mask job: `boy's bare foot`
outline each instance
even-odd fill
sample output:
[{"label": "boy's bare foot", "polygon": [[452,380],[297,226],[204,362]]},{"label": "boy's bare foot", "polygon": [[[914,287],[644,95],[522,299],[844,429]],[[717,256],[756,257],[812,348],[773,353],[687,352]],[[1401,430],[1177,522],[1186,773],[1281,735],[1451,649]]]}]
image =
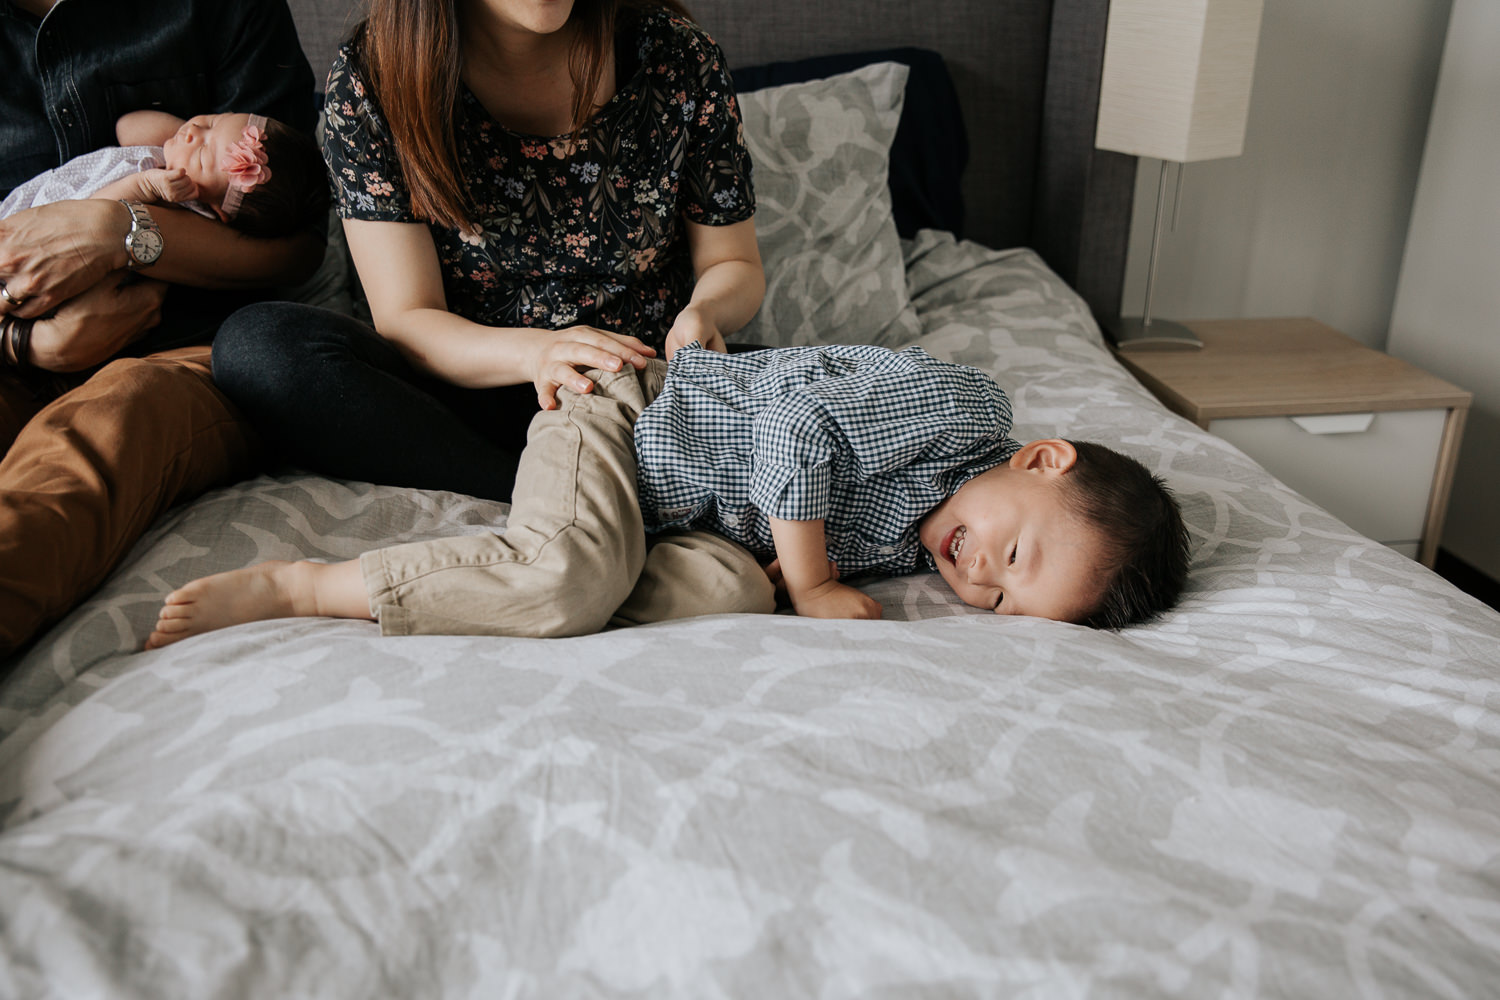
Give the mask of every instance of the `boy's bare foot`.
[{"label": "boy's bare foot", "polygon": [[167,596],[154,630],[145,643],[145,649],[156,649],[195,635],[241,623],[269,619],[319,614],[312,578],[320,563],[272,561],[195,580]]}]

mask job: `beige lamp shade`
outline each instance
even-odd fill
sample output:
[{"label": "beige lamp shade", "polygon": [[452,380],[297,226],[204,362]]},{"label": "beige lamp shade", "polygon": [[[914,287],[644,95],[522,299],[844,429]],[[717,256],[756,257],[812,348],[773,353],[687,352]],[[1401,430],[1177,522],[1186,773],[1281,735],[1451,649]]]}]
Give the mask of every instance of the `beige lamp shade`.
[{"label": "beige lamp shade", "polygon": [[1181,163],[1240,155],[1243,146],[1263,0],[1113,0],[1110,4],[1096,138],[1097,148]]}]

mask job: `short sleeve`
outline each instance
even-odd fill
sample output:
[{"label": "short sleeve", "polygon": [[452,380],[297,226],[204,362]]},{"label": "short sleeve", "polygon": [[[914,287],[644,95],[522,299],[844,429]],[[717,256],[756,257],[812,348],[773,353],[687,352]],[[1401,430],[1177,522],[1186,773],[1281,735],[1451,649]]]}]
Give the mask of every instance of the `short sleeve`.
[{"label": "short sleeve", "polygon": [[419,222],[411,212],[409,193],[385,122],[366,88],[352,42],[342,47],[330,70],[325,99],[326,127],[322,150],[329,171],[335,209],[340,218],[372,221]]},{"label": "short sleeve", "polygon": [[837,422],[830,417],[820,399],[805,391],[794,391],[779,398],[755,417],[752,430],[754,472],[750,492],[750,501],[767,516],[783,520],[819,520],[826,518],[833,479],[833,459],[843,443]]},{"label": "short sleeve", "polygon": [[744,139],[739,108],[733,84],[721,48],[707,35],[697,30],[690,35],[683,51],[688,77],[697,83],[682,111],[689,121],[689,143],[681,188],[681,207],[684,218],[694,223],[716,226],[727,225],[752,218],[755,210],[750,157]]}]

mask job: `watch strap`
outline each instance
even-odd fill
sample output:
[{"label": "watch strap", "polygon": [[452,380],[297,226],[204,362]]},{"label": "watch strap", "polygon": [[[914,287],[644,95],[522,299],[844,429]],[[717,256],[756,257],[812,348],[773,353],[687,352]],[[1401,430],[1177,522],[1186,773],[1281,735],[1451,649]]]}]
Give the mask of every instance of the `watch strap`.
[{"label": "watch strap", "polygon": [[119,199],[120,203],[126,207],[131,217],[131,227],[125,238],[127,254],[127,266],[131,268],[144,267],[154,263],[160,253],[160,249],[147,260],[138,259],[135,249],[139,233],[148,231],[160,234],[159,227],[143,203],[137,200]]}]

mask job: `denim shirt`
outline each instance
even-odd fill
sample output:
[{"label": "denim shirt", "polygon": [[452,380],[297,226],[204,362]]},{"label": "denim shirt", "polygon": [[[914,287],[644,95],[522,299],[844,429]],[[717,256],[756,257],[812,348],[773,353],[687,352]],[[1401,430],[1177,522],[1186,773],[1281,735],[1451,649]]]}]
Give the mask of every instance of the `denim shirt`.
[{"label": "denim shirt", "polygon": [[[160,110],[183,118],[227,111],[264,114],[312,135],[316,121],[314,80],[285,0],[59,0],[42,20],[8,0],[0,3],[0,199],[23,182],[74,157],[115,143],[115,121],[126,112],[144,109]],[[264,290],[230,291],[175,286],[169,291],[158,326],[122,353],[138,355],[211,340],[221,320],[236,308],[265,296]]]},{"label": "denim shirt", "polygon": [[315,125],[314,81],[285,0],[60,0],[42,21],[10,0],[0,0],[0,161],[0,199],[20,183],[75,156],[115,143],[114,121],[129,110],[156,109],[182,117],[230,111],[265,114],[311,134]]}]

